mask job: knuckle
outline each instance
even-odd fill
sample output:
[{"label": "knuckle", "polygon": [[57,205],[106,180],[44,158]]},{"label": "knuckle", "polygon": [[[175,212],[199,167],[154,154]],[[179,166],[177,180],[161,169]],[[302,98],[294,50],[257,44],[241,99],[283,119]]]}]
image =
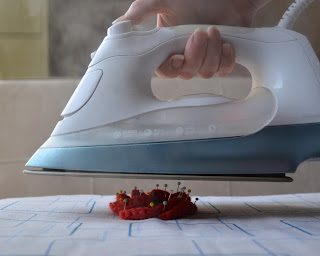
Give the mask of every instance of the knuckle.
[{"label": "knuckle", "polygon": [[143,4],[143,0],[134,0],[136,1],[132,2],[131,7],[132,9],[136,9],[141,7],[140,6]]}]

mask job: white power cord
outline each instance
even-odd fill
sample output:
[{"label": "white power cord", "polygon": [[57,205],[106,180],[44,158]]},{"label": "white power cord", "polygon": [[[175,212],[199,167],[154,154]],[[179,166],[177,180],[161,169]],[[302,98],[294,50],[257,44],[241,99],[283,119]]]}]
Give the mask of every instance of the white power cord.
[{"label": "white power cord", "polygon": [[298,18],[305,8],[306,8],[315,0],[296,0],[295,2],[291,4],[287,11],[285,12],[280,21],[278,25],[278,27],[280,27],[288,29],[292,29],[294,25],[297,18]]}]

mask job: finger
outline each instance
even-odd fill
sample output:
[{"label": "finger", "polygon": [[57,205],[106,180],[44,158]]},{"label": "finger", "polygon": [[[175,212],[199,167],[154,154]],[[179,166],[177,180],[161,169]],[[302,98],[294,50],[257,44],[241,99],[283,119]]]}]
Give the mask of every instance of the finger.
[{"label": "finger", "polygon": [[182,55],[174,55],[170,57],[164,62],[162,64],[156,71],[157,76],[161,78],[175,78],[179,75],[183,65],[184,60],[184,56]]},{"label": "finger", "polygon": [[231,73],[234,67],[235,63],[235,51],[231,44],[229,43],[224,43],[222,47],[222,57],[221,55],[220,65],[216,75],[220,77],[224,77]]},{"label": "finger", "polygon": [[220,33],[218,29],[212,26],[208,30],[208,41],[205,58],[203,62],[202,66],[199,71],[199,76],[203,78],[208,79],[214,76],[214,75],[217,71],[219,67],[221,55],[222,46]]},{"label": "finger", "polygon": [[165,12],[166,6],[166,2],[168,1],[158,0],[135,0],[131,5],[126,13],[122,16],[116,19],[112,24],[116,23],[120,21],[128,20],[132,20],[131,21],[132,26],[142,23],[145,20],[157,14],[158,13]]},{"label": "finger", "polygon": [[202,30],[198,29],[191,35],[189,39],[185,48],[184,56],[185,58],[183,66],[181,71],[179,77],[187,80],[192,78],[200,69],[203,63],[205,56],[207,45],[208,38],[206,32]]}]

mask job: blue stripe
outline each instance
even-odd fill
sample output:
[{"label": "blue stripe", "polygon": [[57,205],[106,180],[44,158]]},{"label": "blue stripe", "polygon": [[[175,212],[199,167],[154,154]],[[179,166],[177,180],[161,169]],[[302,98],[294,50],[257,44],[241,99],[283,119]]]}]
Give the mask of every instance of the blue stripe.
[{"label": "blue stripe", "polygon": [[214,230],[221,234],[223,233],[215,227],[213,223],[212,225],[211,225]]},{"label": "blue stripe", "polygon": [[254,235],[246,231],[237,225],[235,224],[233,224],[234,226],[240,230],[248,235],[253,236],[254,236]]},{"label": "blue stripe", "polygon": [[201,203],[205,206],[207,205],[202,201],[200,197],[198,198]]},{"label": "blue stripe", "polygon": [[290,207],[286,205],[285,204],[280,202],[276,200],[271,200],[277,203],[286,207]]},{"label": "blue stripe", "polygon": [[312,236],[316,235],[314,234],[313,234],[302,229],[298,227],[286,222],[282,220],[279,221],[289,226],[291,226],[291,227],[296,229],[304,233]]},{"label": "blue stripe", "polygon": [[90,214],[92,212],[94,207],[96,203],[97,202],[94,202],[89,212]]},{"label": "blue stripe", "polygon": [[50,250],[51,252],[51,249],[56,241],[52,241],[49,245],[49,246],[45,253],[45,256],[49,256]]},{"label": "blue stripe", "polygon": [[67,226],[68,229],[70,227],[80,219],[80,217],[77,218],[77,219],[72,222],[72,223]]},{"label": "blue stripe", "polygon": [[94,198],[92,198],[87,202],[86,206],[86,208],[93,199]]},{"label": "blue stripe", "polygon": [[240,211],[243,212],[245,215],[250,216],[252,216],[250,214],[243,210]]},{"label": "blue stripe", "polygon": [[132,224],[134,223],[130,223],[129,226],[128,236],[131,237],[132,235]]},{"label": "blue stripe", "polygon": [[275,256],[277,255],[275,254],[269,250],[269,249],[265,247],[261,244],[255,240],[253,239],[252,241],[262,249],[270,255]]},{"label": "blue stripe", "polygon": [[76,202],[72,207],[72,209],[76,206],[79,202]]},{"label": "blue stripe", "polygon": [[50,205],[56,202],[62,198],[57,198],[57,199],[53,201],[49,204],[47,205]]},{"label": "blue stripe", "polygon": [[178,221],[175,219],[175,221],[179,229],[182,230],[182,229]]},{"label": "blue stripe", "polygon": [[105,231],[104,235],[102,239],[103,242],[105,242],[108,234],[108,231]]},{"label": "blue stripe", "polygon": [[206,237],[208,236],[203,235],[205,234],[199,233],[200,236],[206,241],[210,243],[212,242]]},{"label": "blue stripe", "polygon": [[58,224],[53,224],[53,225],[48,228],[48,229],[43,232],[44,233],[45,233],[49,232],[52,228],[56,226]]},{"label": "blue stripe", "polygon": [[203,252],[197,243],[193,240],[192,241],[192,242],[200,254],[201,256],[205,256],[204,252]]},{"label": "blue stripe", "polygon": [[80,223],[69,235],[69,236],[73,235],[76,231],[83,223]]},{"label": "blue stripe", "polygon": [[224,222],[218,217],[216,219],[222,224],[229,228],[231,230],[233,230],[231,227]]},{"label": "blue stripe", "polygon": [[57,207],[55,208],[48,213],[47,216],[49,216],[54,212]]},{"label": "blue stripe", "polygon": [[259,212],[262,212],[260,210],[252,206],[247,203],[244,202],[244,204],[253,209]]},{"label": "blue stripe", "polygon": [[301,196],[297,194],[293,194],[293,195],[306,202],[317,205],[318,206],[320,206],[320,203],[315,202],[308,200],[305,198],[304,198]]},{"label": "blue stripe", "polygon": [[19,202],[20,201],[16,201],[16,202],[10,204],[0,209],[1,210],[3,210]]},{"label": "blue stripe", "polygon": [[36,216],[38,215],[36,214],[33,215],[33,216],[26,220],[16,225],[15,227],[17,227],[24,224],[25,223],[29,221]]},{"label": "blue stripe", "polygon": [[15,238],[19,236],[19,234],[20,234],[24,231],[22,230],[18,232],[12,236],[7,239],[6,243],[7,243]]},{"label": "blue stripe", "polygon": [[210,206],[214,208],[217,212],[219,215],[221,213],[216,207],[209,202],[207,202]]}]

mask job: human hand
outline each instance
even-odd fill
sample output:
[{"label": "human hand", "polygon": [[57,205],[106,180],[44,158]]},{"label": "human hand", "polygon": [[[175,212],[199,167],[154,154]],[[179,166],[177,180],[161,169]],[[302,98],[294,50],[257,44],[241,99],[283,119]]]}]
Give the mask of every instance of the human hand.
[{"label": "human hand", "polygon": [[[126,20],[131,20],[132,25],[137,25],[154,15],[158,15],[157,23],[159,27],[187,24],[217,24],[241,26],[250,26],[257,10],[262,6],[272,0],[244,0],[240,1],[236,0],[200,0],[196,1],[192,0],[136,0],[131,5],[128,11],[122,16],[114,21],[115,22]],[[159,77],[170,78],[179,77],[183,79],[190,79],[197,74],[201,77],[207,79],[216,76],[224,77],[232,72],[235,62],[235,51],[231,44],[223,42],[217,28],[212,26],[206,31],[198,29],[191,35],[186,45],[185,50],[183,55],[174,55],[170,57],[157,69],[156,73]]]}]

